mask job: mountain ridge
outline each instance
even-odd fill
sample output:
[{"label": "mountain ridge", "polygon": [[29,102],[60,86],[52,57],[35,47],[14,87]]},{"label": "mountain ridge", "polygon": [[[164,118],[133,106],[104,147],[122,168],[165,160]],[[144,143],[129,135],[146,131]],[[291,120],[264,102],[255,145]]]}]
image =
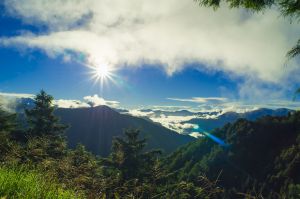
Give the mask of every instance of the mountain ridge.
[{"label": "mountain ridge", "polygon": [[67,135],[70,147],[73,148],[79,143],[80,143],[86,146],[88,150],[98,155],[105,156],[109,154],[113,137],[122,136],[125,129],[130,128],[136,128],[141,130],[141,136],[148,139],[148,144],[147,149],[152,148],[162,149],[166,153],[170,153],[182,145],[194,140],[191,136],[181,135],[162,126],[146,120],[144,119],[125,114],[121,114],[107,106],[96,106],[98,107],[86,108],[75,108],[77,109],[60,108],[55,110],[55,114],[61,118],[61,122],[67,124],[71,124],[70,128],[67,131]]}]

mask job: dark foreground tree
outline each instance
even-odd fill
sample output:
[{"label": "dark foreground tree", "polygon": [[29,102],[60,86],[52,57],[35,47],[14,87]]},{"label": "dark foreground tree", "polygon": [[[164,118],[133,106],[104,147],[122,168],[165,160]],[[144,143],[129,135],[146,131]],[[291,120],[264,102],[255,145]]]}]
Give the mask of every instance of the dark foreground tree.
[{"label": "dark foreground tree", "polygon": [[0,131],[4,131],[9,132],[16,130],[17,125],[16,120],[16,114],[9,113],[5,111],[0,107]]},{"label": "dark foreground tree", "polygon": [[47,136],[60,137],[64,135],[64,132],[67,127],[67,126],[59,123],[59,119],[54,115],[54,110],[55,108],[52,103],[53,102],[53,98],[52,96],[47,94],[44,90],[41,90],[39,94],[37,94],[34,100],[35,106],[34,108],[29,110],[25,110],[26,115],[28,123],[30,127],[29,131],[30,135],[34,137],[37,136],[43,136],[43,135]]},{"label": "dark foreground tree", "polygon": [[11,158],[15,158],[16,154],[18,154],[19,153],[14,154],[16,151],[18,147],[16,147],[16,143],[13,138],[13,133],[16,132],[17,127],[16,118],[16,114],[9,113],[6,111],[4,111],[0,106],[0,161],[3,161]]},{"label": "dark foreground tree", "polygon": [[58,118],[54,114],[54,107],[52,103],[53,99],[52,95],[48,95],[45,91],[41,90],[40,94],[37,94],[34,100],[35,106],[34,108],[25,111],[27,120],[29,127],[28,132],[29,138],[27,148],[27,154],[28,158],[32,161],[39,161],[43,159],[48,156],[54,158],[58,158],[65,152],[66,146],[66,142],[64,133],[67,126],[60,123]]},{"label": "dark foreground tree", "polygon": [[155,150],[147,152],[144,152],[144,148],[146,144],[146,139],[140,139],[138,138],[140,130],[125,130],[125,139],[121,138],[114,138],[112,146],[112,152],[109,158],[105,161],[109,167],[111,166],[119,171],[119,173],[124,180],[132,179],[137,178],[141,179],[145,177],[149,177],[152,174],[150,169],[154,166],[158,156],[162,152],[159,150]]},{"label": "dark foreground tree", "polygon": [[109,158],[103,159],[102,163],[104,167],[103,169],[102,194],[103,198],[143,198],[172,199],[170,198],[187,199],[214,198],[223,191],[217,188],[214,183],[212,183],[204,177],[198,180],[198,185],[192,182],[182,181],[177,178],[176,172],[171,173],[164,168],[159,158],[160,151],[156,150],[145,152],[144,149],[147,140],[138,138],[139,134],[139,130],[131,130],[133,129],[125,131],[125,138],[115,138],[113,142],[112,152]]}]

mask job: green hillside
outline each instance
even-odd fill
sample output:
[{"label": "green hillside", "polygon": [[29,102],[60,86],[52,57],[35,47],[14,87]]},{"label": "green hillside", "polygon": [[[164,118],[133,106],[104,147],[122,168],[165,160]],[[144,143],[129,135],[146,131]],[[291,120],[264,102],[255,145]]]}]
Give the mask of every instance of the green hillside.
[{"label": "green hillside", "polygon": [[79,194],[72,190],[67,190],[60,184],[46,176],[36,171],[30,171],[23,168],[14,168],[0,167],[0,198],[15,198],[30,199],[34,198],[53,199],[77,199],[84,198]]},{"label": "green hillside", "polygon": [[[252,195],[256,194],[271,198],[278,198],[278,193],[283,198],[299,198],[300,174],[300,113],[297,112],[286,117],[264,117],[255,121],[249,121],[241,119],[234,123],[215,130],[212,133],[225,141],[230,147],[222,147],[207,138],[199,140],[182,147],[166,159],[165,162],[168,169],[179,172],[180,179],[195,181],[200,174],[207,176],[210,179],[217,179],[219,185],[225,189],[228,195],[227,198],[236,198],[238,193],[248,193]],[[297,189],[298,193],[293,193],[294,189]]]},{"label": "green hillside", "polygon": [[[17,115],[0,110],[0,197],[21,199],[26,198],[69,198],[150,199],[240,199],[260,199],[264,198],[271,199],[300,199],[300,112],[295,112],[283,117],[266,116],[255,121],[249,121],[241,119],[232,124],[228,124],[222,128],[214,130],[211,134],[223,140],[227,144],[220,146],[211,139],[203,137],[180,148],[168,156],[162,156],[161,150],[146,148],[148,140],[139,130],[127,129],[123,135],[112,139],[111,150],[107,157],[97,157],[82,145],[78,145],[74,148],[68,148],[66,136],[67,126],[61,123],[54,113],[55,109],[52,105],[53,97],[42,91],[35,98],[35,106],[25,112],[27,126],[23,127],[17,120]],[[167,136],[157,142],[168,144],[172,143]],[[109,108],[107,113],[111,113]]]}]

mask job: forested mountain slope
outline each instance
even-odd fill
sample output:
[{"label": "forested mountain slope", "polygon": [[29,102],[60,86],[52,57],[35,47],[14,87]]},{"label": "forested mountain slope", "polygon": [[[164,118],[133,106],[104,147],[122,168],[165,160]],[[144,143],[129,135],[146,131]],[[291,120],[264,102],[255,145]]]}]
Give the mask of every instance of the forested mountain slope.
[{"label": "forested mountain slope", "polygon": [[266,116],[287,116],[289,112],[294,112],[294,110],[292,110],[284,108],[276,109],[261,108],[259,109],[242,113],[234,112],[227,112],[221,115],[216,118],[195,118],[190,120],[184,123],[190,123],[199,125],[202,129],[206,131],[210,131],[216,128],[219,128],[224,126],[225,124],[234,122],[241,118],[245,118],[245,119],[253,121],[261,117]]},{"label": "forested mountain slope", "polygon": [[[218,184],[226,189],[227,198],[238,198],[237,191],[243,193],[260,194],[276,199],[279,193],[287,195],[300,188],[300,112],[296,112],[284,117],[275,117],[267,116],[254,121],[248,121],[245,119],[240,119],[236,122],[232,124],[228,124],[222,128],[214,130],[212,133],[225,141],[230,147],[222,147],[207,138],[197,140],[182,147],[166,159],[166,167],[171,170],[178,172],[181,179],[192,180],[196,180],[200,174],[204,174],[211,179],[218,179]],[[300,193],[292,193],[296,195],[300,197]]]},{"label": "forested mountain slope", "polygon": [[147,120],[124,114],[121,114],[106,106],[97,106],[99,107],[88,108],[66,109],[57,109],[54,113],[61,118],[61,122],[65,124],[69,124],[71,127],[67,130],[67,134],[69,145],[73,148],[79,143],[85,145],[87,149],[91,151],[95,154],[106,156],[110,153],[113,137],[118,136],[122,136],[124,129],[131,128],[137,128],[141,130],[141,136],[148,139],[147,149],[151,149],[155,148],[162,149],[166,154],[175,151],[178,147],[188,143],[189,142],[195,140],[193,137],[179,134],[164,127]]}]

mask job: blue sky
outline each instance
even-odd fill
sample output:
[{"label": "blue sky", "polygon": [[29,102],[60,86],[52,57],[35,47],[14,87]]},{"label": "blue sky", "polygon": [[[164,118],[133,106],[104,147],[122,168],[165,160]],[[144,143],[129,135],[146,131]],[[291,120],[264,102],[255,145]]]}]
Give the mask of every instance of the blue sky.
[{"label": "blue sky", "polygon": [[42,53],[36,52],[26,55],[21,55],[18,51],[11,49],[1,48],[0,52],[1,54],[0,62],[3,67],[0,76],[1,88],[1,92],[16,93],[37,93],[40,89],[44,89],[59,99],[81,99],[85,96],[97,94],[106,99],[110,99],[118,101],[126,106],[145,105],[183,105],[184,103],[170,101],[166,98],[174,97],[187,98],[195,96],[207,97],[223,95],[222,90],[225,87],[233,92],[236,90],[236,82],[229,79],[222,73],[218,73],[208,74],[192,68],[183,71],[170,77],[166,75],[164,71],[157,67],[153,66],[145,66],[135,69],[124,69],[117,71],[115,75],[123,82],[114,83],[108,80],[102,88],[99,82],[95,82],[90,76],[90,69],[80,64],[71,62],[67,64],[59,59],[51,59]]},{"label": "blue sky", "polygon": [[[299,85],[299,68],[297,59],[290,61],[287,68],[283,67],[287,50],[298,40],[299,26],[278,17],[279,13],[275,10],[269,10],[264,14],[252,14],[242,10],[229,10],[225,8],[215,12],[207,8],[200,8],[193,1],[174,6],[174,0],[162,1],[160,9],[152,12],[155,3],[132,0],[125,4],[115,0],[114,8],[94,0],[74,2],[25,0],[27,1],[4,0],[0,7],[0,87],[0,93],[36,93],[43,88],[57,99],[81,100],[86,96],[98,95],[98,97],[119,102],[121,107],[178,106],[205,107],[205,105],[236,104],[278,104],[273,106],[295,106],[290,101],[294,91]],[[103,85],[93,79],[91,73],[105,64],[113,75]],[[137,6],[142,11],[137,11]],[[192,24],[191,19],[196,20]]]}]

